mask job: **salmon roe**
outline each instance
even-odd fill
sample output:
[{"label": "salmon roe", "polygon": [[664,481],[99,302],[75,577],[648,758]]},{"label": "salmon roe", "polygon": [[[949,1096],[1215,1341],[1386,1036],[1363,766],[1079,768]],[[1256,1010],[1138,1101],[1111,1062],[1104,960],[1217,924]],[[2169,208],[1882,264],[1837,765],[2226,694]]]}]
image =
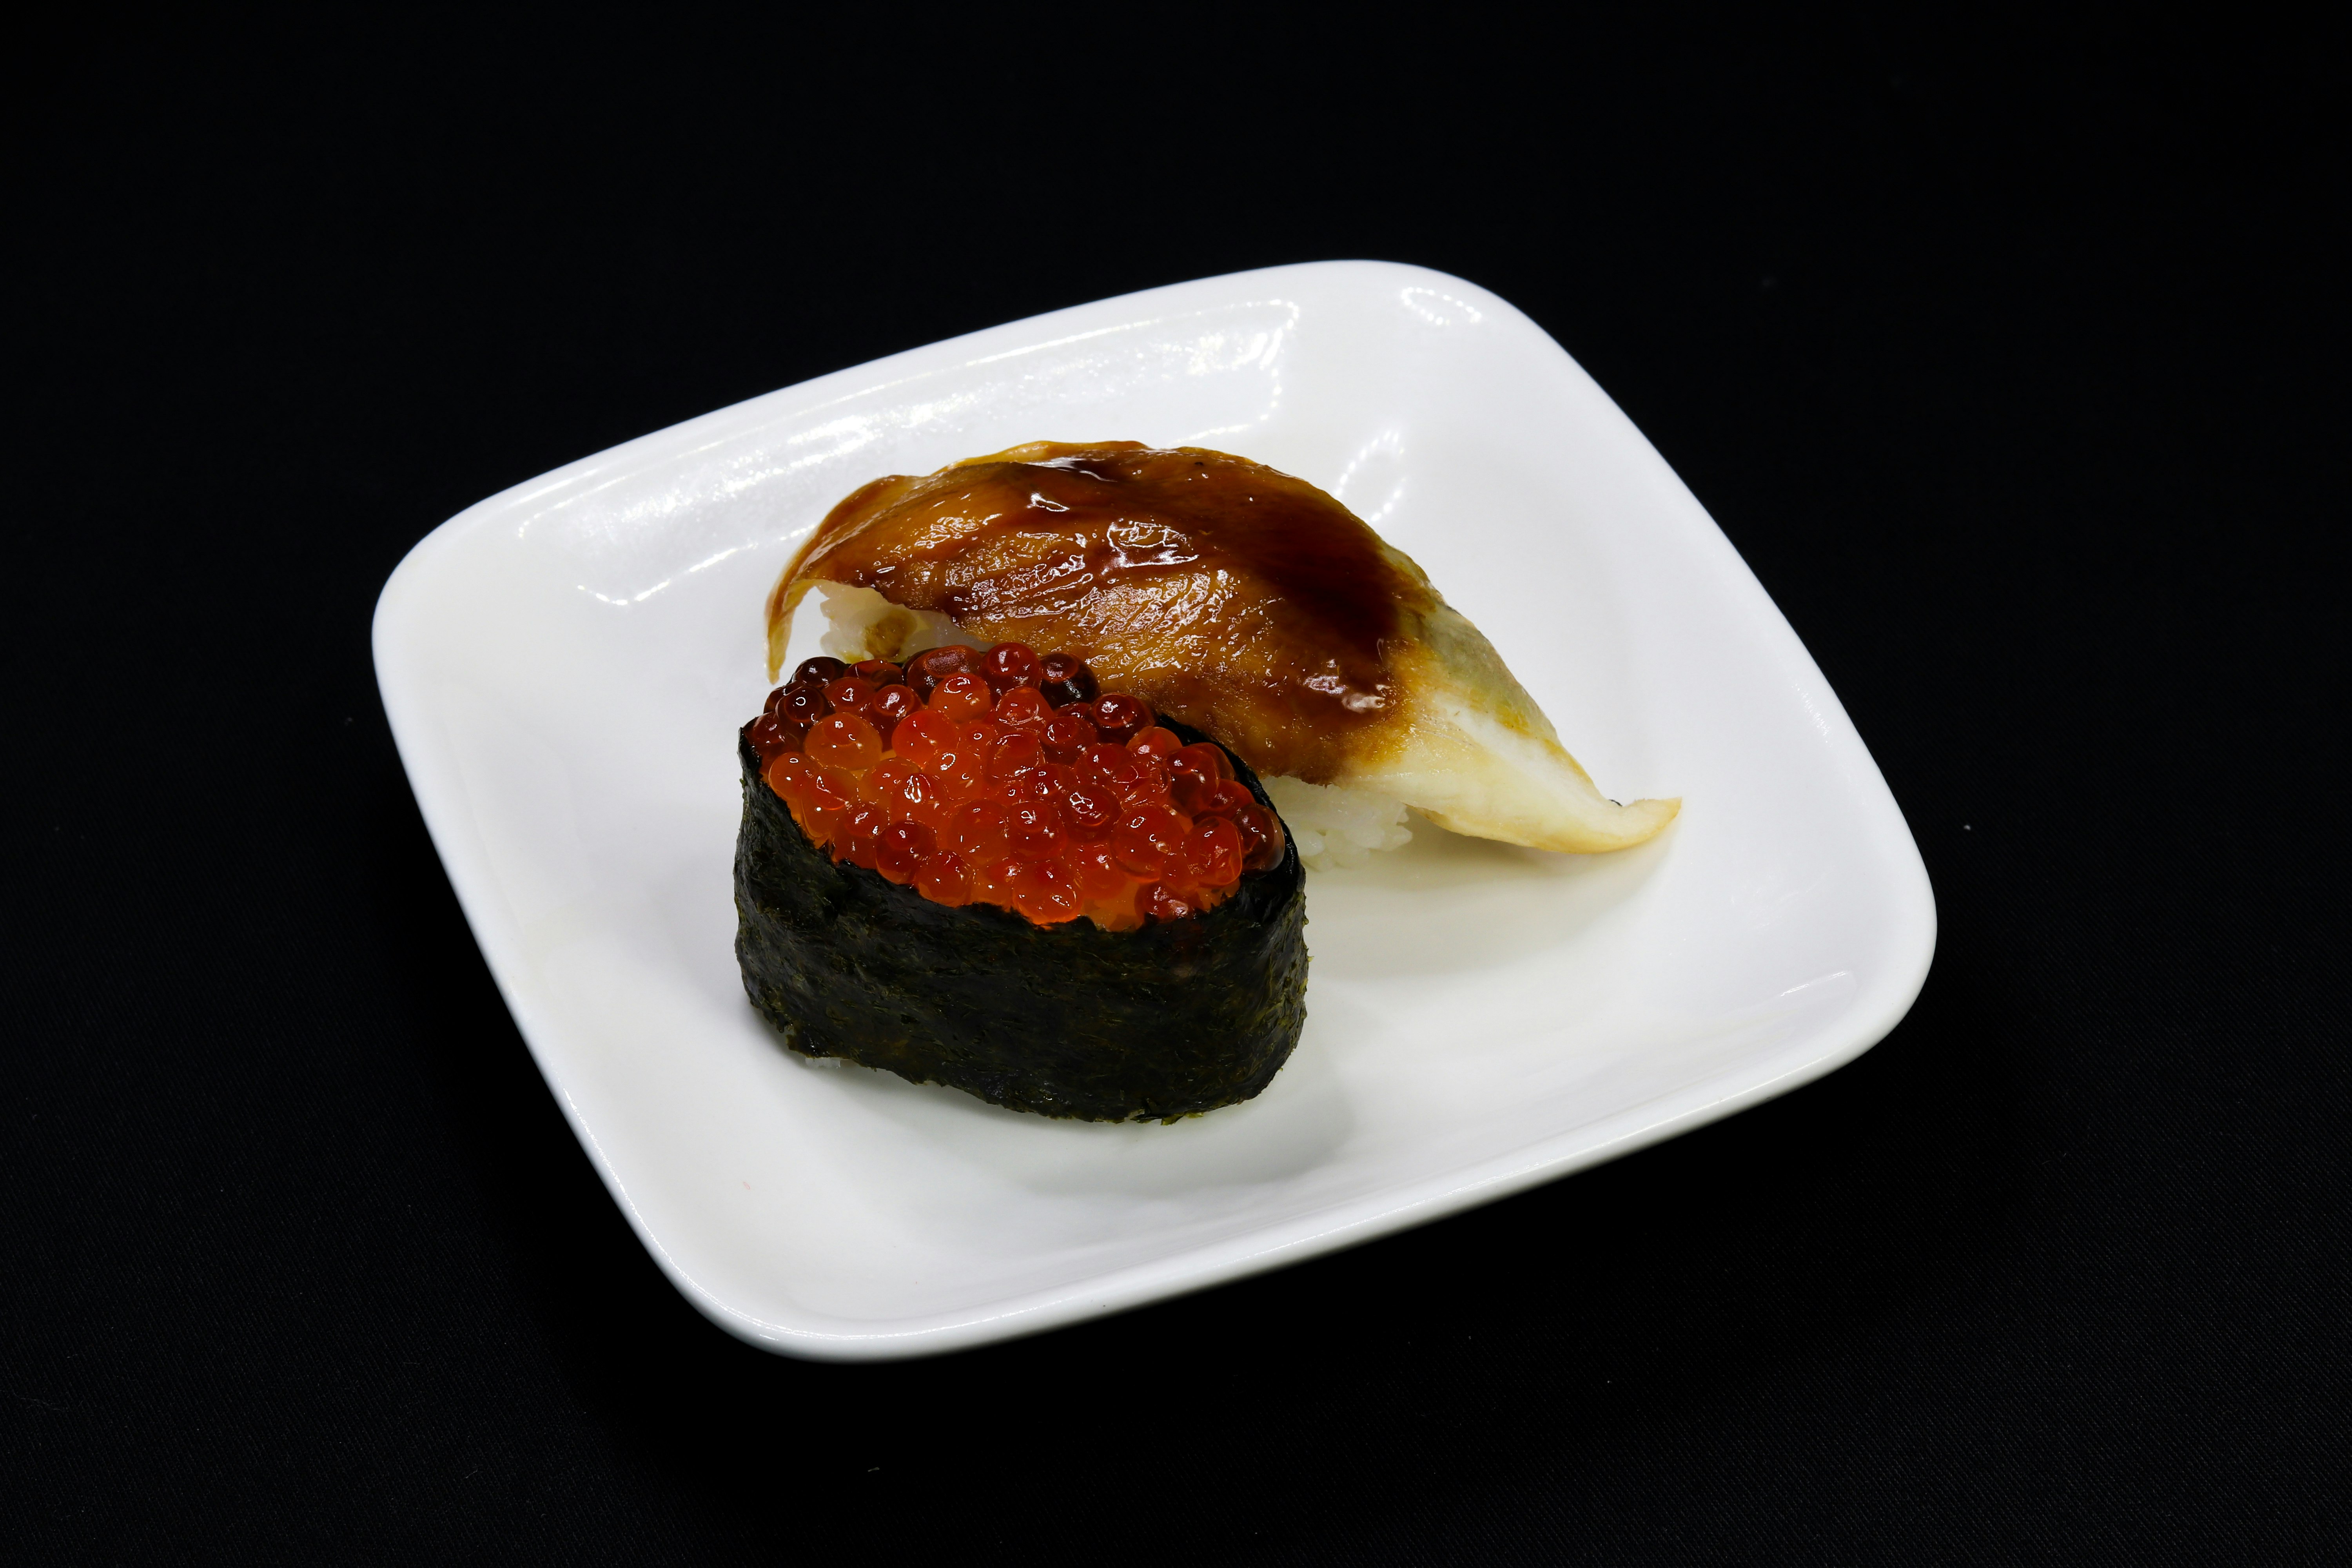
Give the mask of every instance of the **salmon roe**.
[{"label": "salmon roe", "polygon": [[1138,698],[1102,692],[1082,657],[1006,643],[986,651],[939,648],[896,662],[808,659],[745,731],[772,787],[814,844],[947,907],[990,902],[1046,925],[1083,917],[1114,931],[1204,912],[1231,896],[1244,874],[1277,865],[1286,848],[1281,822],[1236,780],[1231,758],[1213,742],[1182,743]]}]

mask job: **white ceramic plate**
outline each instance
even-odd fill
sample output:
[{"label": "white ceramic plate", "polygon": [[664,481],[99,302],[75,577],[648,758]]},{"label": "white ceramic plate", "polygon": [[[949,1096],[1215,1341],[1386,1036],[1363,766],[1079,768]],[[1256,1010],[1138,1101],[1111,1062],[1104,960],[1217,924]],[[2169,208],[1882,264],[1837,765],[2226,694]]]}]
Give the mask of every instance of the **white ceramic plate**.
[{"label": "white ceramic plate", "polygon": [[[1051,1327],[1297,1260],[1504,1195],[1726,1115],[1828,1072],[1881,1039],[1913,1002],[1934,948],[1933,897],[1908,828],[1834,694],[1726,538],[1624,416],[1539,328],[1496,296],[1441,273],[1349,261],[1215,278],[1056,312],[844,371],[643,437],[482,501],[421,542],[386,584],[373,626],[382,696],[426,824],[516,1022],[614,1196],[664,1270],[702,1311],[747,1341],[789,1353],[850,1360],[938,1352]],[[1420,823],[1414,843],[1367,869],[1309,877],[1310,1017],[1296,1056],[1260,1100],[1170,1126],[1057,1123],[853,1067],[814,1067],[783,1050],[745,1002],[732,951],[731,855],[740,806],[734,732],[764,698],[762,601],[796,542],[855,485],[1034,439],[1131,438],[1232,449],[1325,486],[1412,556],[1495,643],[1609,795],[1685,797],[1681,819],[1651,845],[1609,857],[1559,857],[1455,837]]]}]

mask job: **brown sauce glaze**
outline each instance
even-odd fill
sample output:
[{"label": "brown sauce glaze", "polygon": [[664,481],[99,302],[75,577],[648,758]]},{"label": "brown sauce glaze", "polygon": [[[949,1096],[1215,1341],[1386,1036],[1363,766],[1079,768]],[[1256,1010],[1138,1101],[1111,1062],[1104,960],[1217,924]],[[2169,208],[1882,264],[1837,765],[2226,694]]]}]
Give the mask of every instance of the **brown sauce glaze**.
[{"label": "brown sauce glaze", "polygon": [[898,605],[948,616],[976,637],[1069,649],[1090,662],[1105,690],[1126,690],[1240,750],[1260,771],[1326,782],[1384,720],[1402,720],[1397,658],[1403,639],[1439,602],[1423,575],[1332,498],[1301,480],[1223,452],[1115,443],[1036,443],[915,479],[893,477],[863,487],[833,510],[781,581],[768,608],[772,628],[816,581],[873,588]]}]

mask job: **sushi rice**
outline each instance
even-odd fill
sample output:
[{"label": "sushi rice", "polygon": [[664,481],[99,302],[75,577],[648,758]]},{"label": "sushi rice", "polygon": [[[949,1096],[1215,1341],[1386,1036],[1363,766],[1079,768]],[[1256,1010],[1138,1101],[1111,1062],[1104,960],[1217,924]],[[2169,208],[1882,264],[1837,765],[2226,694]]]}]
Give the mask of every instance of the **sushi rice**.
[{"label": "sushi rice", "polygon": [[[1318,785],[1290,777],[1266,777],[1263,782],[1307,868],[1318,871],[1360,867],[1376,852],[1398,848],[1412,840],[1404,803],[1395,797],[1356,787]],[[875,656],[900,660],[927,648],[955,644],[984,648],[992,645],[971,636],[948,617],[896,605],[874,590],[820,582],[811,590],[827,624],[819,644],[823,653],[852,662]]]}]

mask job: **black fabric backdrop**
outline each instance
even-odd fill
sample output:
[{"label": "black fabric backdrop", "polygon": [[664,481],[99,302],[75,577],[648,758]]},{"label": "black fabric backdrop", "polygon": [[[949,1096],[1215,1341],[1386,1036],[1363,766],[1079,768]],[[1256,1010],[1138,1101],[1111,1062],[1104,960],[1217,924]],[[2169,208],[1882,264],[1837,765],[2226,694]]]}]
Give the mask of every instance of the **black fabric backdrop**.
[{"label": "black fabric backdrop", "polygon": [[[1126,32],[1004,20],[911,58],[911,22],[862,33],[611,22],[593,52],[424,27],[331,37],[259,29],[28,40],[11,101],[12,383],[6,1131],[0,1139],[0,1550],[25,1561],[1051,1562],[2312,1562],[2351,1552],[2342,863],[2343,619],[2322,544],[2343,522],[2337,86],[2315,39],[1985,21],[1902,33],[1852,15],[1517,35],[1464,11],[1292,33],[1247,14],[1189,14]],[[377,589],[415,540],[468,502],[569,459],[735,400],[940,337],[1133,289],[1272,263],[1354,255],[1425,263],[1491,287],[1538,319],[1618,399],[1721,522],[1828,673],[1906,811],[1938,894],[1941,949],[1911,1016],[1860,1062],[1784,1100],[1617,1163],[1402,1237],[1197,1297],[960,1357],[850,1369],[772,1359],[709,1327],[663,1282],[590,1171],[503,1011],[423,831],[375,699],[367,632]]]}]

